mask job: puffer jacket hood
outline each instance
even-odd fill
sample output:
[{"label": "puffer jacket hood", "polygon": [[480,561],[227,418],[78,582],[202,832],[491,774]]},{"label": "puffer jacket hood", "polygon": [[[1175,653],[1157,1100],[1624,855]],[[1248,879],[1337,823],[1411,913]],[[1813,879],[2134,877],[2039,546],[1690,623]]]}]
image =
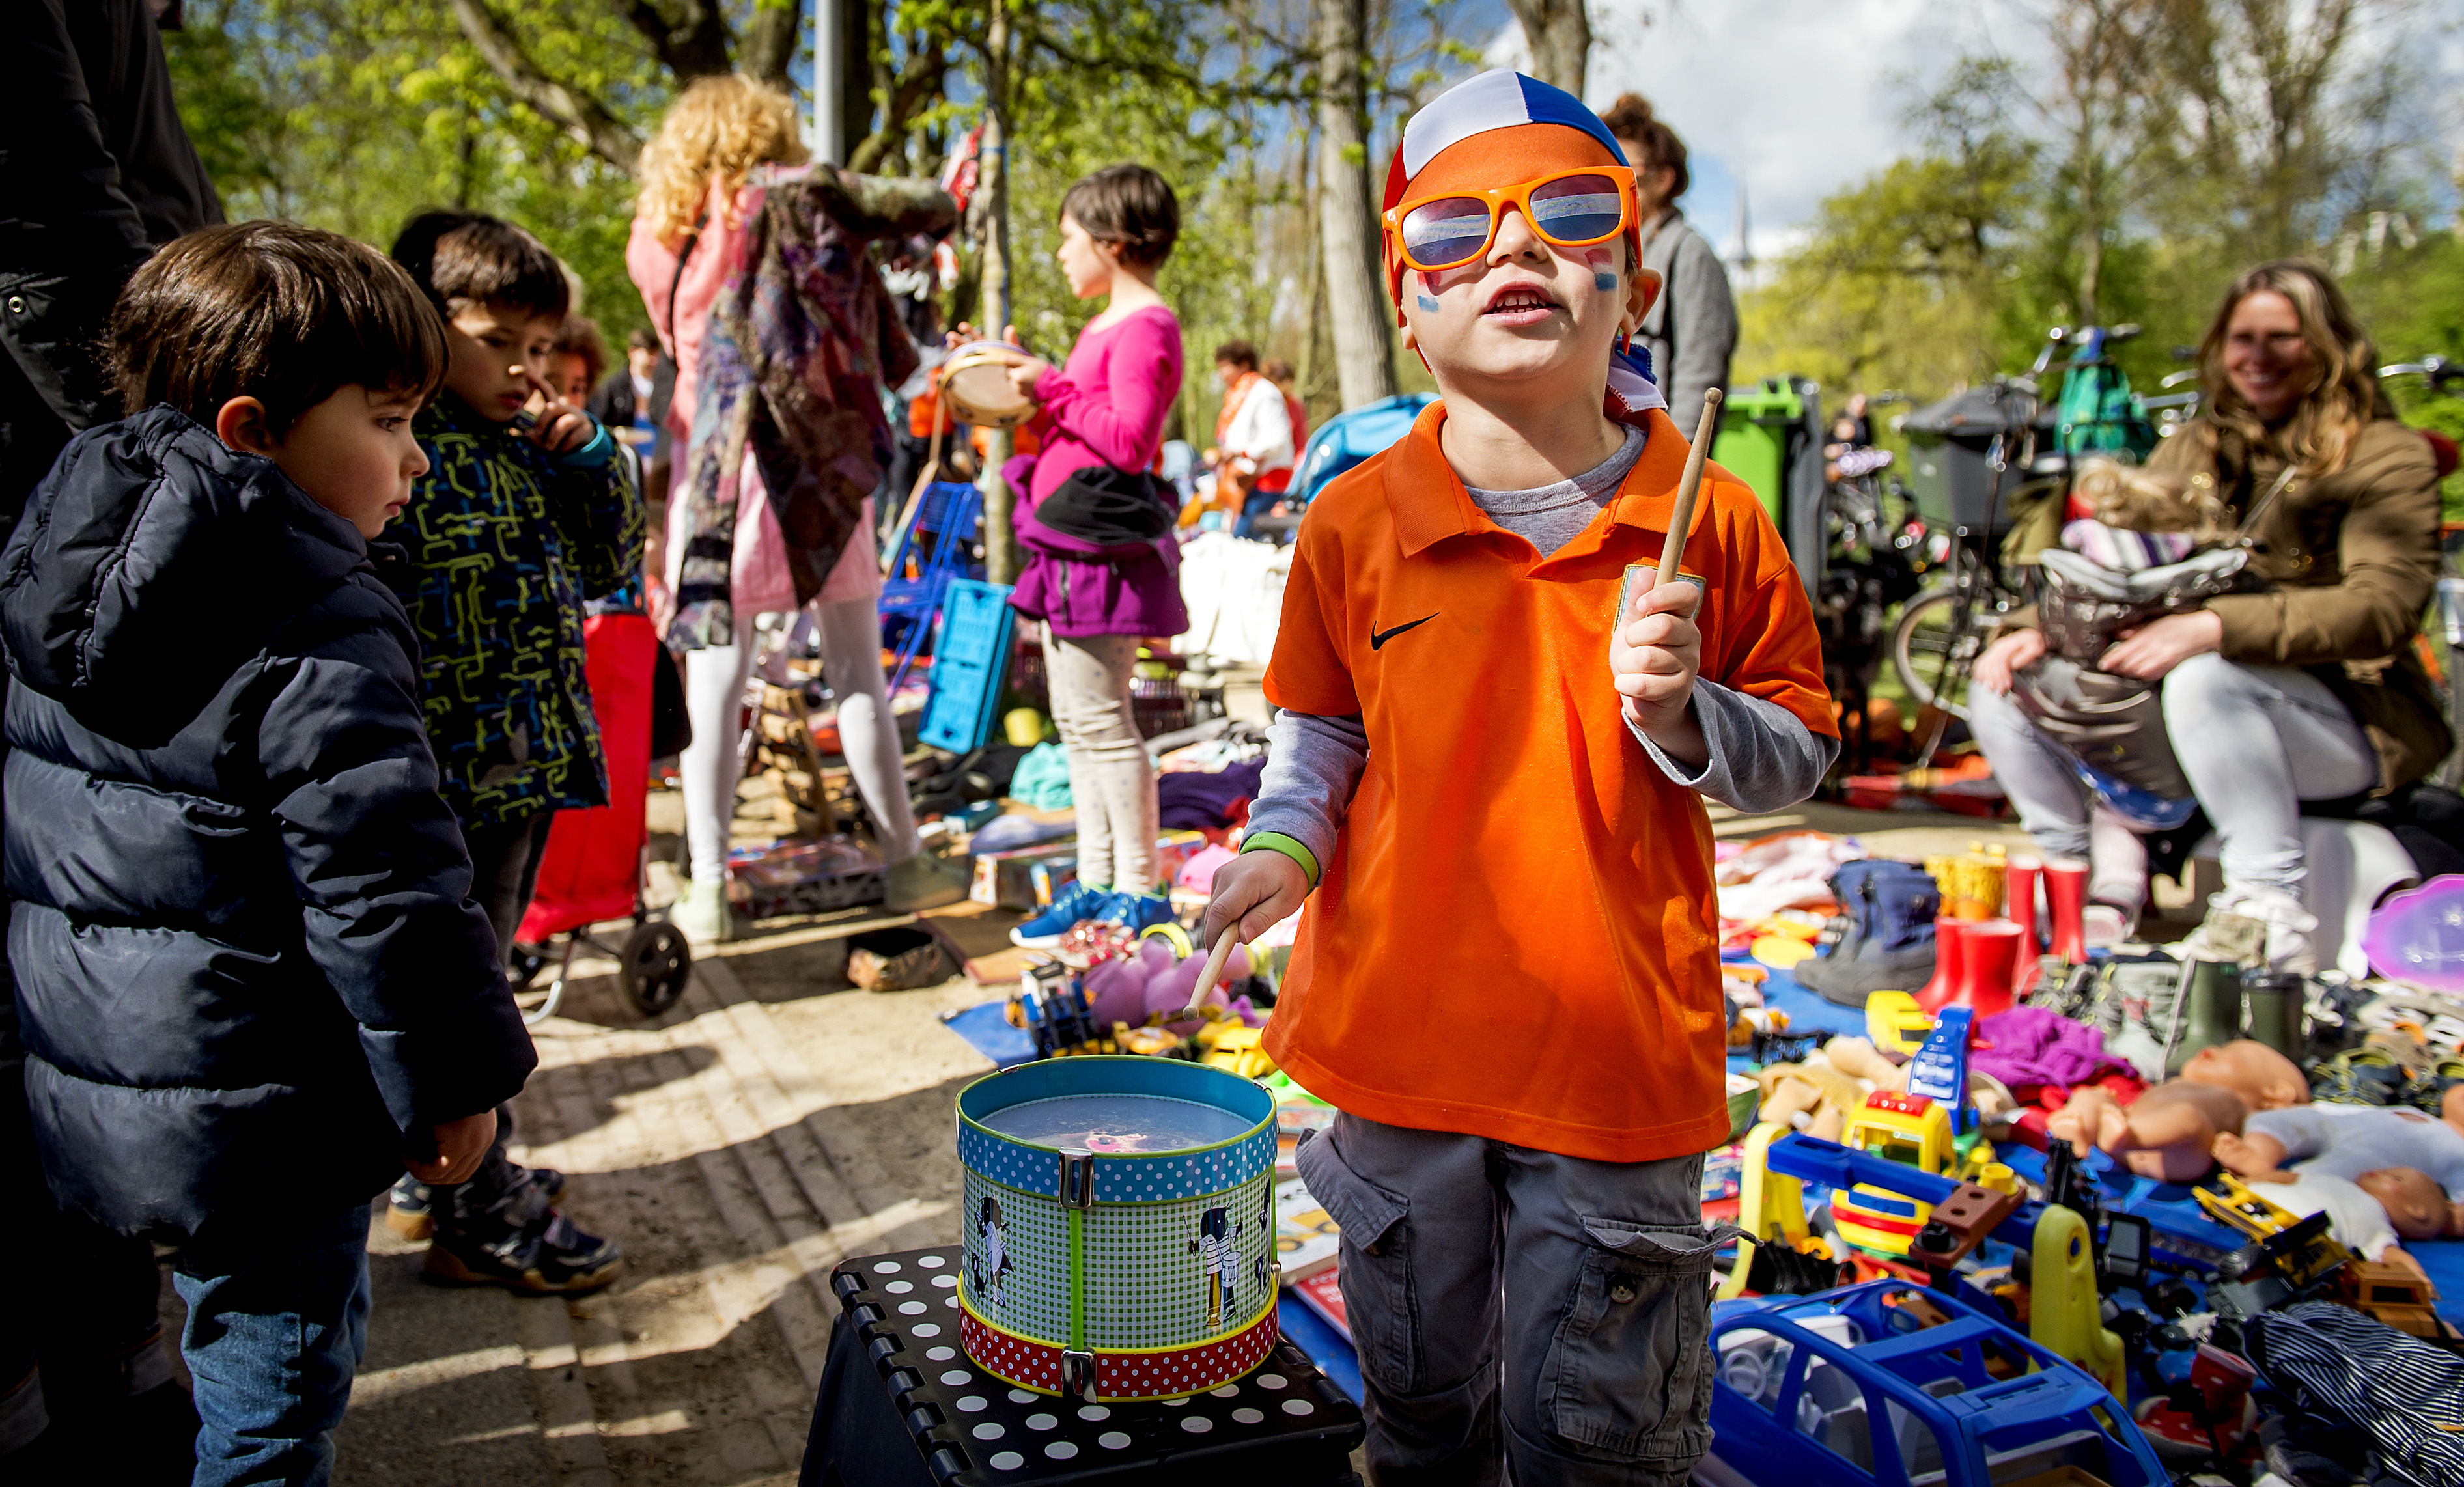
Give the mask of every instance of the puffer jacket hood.
[{"label": "puffer jacket hood", "polygon": [[367,546],[350,523],[319,506],[267,458],[230,450],[211,431],[165,405],[96,430],[65,451],[45,487],[50,496],[29,519],[0,571],[0,629],[16,680],[58,701],[86,728],[137,748],[160,746],[209,700],[236,661],[256,651],[275,627],[367,560]]},{"label": "puffer jacket hood", "polygon": [[37,489],[0,562],[0,634],[14,679],[6,699],[5,821],[0,824],[29,1115],[55,1199],[121,1232],[223,1233],[328,1214],[368,1198],[432,1145],[432,1126],[484,1110],[517,1092],[537,1058],[512,999],[456,821],[438,793],[407,611],[370,565],[369,545],[262,459],[231,454],[193,421],[162,407],[77,436]]}]

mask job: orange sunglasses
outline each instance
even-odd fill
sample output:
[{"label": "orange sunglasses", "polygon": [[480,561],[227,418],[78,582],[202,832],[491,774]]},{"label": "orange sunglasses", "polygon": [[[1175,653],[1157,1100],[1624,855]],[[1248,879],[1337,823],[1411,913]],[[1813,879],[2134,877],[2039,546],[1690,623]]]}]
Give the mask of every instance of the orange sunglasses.
[{"label": "orange sunglasses", "polygon": [[1508,204],[1517,208],[1540,238],[1559,248],[1582,248],[1607,241],[1638,224],[1634,171],[1628,167],[1598,165],[1556,172],[1519,184],[1477,191],[1452,191],[1408,200],[1382,213],[1383,230],[1398,250],[1390,290],[1398,294],[1403,266],[1431,273],[1472,263],[1488,252]]}]

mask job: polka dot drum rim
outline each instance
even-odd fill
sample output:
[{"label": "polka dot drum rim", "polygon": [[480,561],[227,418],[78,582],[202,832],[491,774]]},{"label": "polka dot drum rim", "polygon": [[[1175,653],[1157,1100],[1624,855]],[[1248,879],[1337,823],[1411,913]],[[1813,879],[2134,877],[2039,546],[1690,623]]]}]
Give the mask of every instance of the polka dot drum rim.
[{"label": "polka dot drum rim", "polygon": [[[1110,1403],[1180,1398],[1208,1391],[1248,1375],[1265,1362],[1280,1338],[1279,1318],[1271,1302],[1258,1317],[1226,1335],[1180,1348],[1124,1351],[1094,1349],[1094,1399]],[[1010,1333],[979,1319],[962,1303],[960,1326],[961,1347],[978,1367],[1005,1383],[1042,1394],[1063,1395],[1063,1347]]]},{"label": "polka dot drum rim", "polygon": [[1249,1124],[1239,1136],[1211,1146],[1156,1152],[1105,1152],[1092,1155],[1094,1201],[1116,1204],[1168,1201],[1224,1192],[1271,1170],[1277,1143],[1272,1097],[1253,1082],[1219,1069],[1180,1061],[1131,1056],[1093,1056],[1033,1061],[1000,1071],[967,1085],[957,1100],[957,1139],[961,1164],[1008,1189],[1056,1199],[1061,1196],[1060,1163],[1053,1148],[1018,1140],[981,1126],[979,1119],[1015,1104],[1070,1095],[1147,1095],[1214,1105],[1244,1117]]}]

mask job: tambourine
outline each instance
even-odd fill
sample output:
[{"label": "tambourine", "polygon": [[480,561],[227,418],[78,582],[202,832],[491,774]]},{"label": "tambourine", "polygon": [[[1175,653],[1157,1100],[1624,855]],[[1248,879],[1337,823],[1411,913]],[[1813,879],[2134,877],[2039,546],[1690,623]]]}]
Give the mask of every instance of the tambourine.
[{"label": "tambourine", "polygon": [[1020,348],[999,341],[976,341],[957,348],[941,367],[939,375],[942,399],[956,422],[990,427],[1013,427],[1029,420],[1038,409],[1035,401],[1015,387],[1008,371],[1034,360]]}]

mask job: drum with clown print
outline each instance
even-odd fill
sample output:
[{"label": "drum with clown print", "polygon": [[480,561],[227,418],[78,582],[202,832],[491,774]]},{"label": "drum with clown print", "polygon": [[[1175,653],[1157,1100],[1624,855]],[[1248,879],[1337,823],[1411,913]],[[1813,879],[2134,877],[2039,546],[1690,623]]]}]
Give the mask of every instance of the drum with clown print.
[{"label": "drum with clown print", "polygon": [[1250,1081],[1192,1062],[1133,1056],[1045,1060],[994,1074],[969,1086],[957,1100],[957,1144],[965,1173],[961,1333],[967,1354],[985,1371],[1022,1388],[1092,1401],[1174,1398],[1221,1386],[1258,1367],[1277,1341],[1273,1189],[1276,1128],[1271,1096]]}]

